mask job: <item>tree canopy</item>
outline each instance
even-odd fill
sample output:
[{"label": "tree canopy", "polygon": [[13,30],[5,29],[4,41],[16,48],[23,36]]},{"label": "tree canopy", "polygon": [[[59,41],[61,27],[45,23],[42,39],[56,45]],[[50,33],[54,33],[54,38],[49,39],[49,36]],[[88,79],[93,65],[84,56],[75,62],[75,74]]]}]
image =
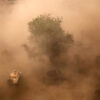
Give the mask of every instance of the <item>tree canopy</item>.
[{"label": "tree canopy", "polygon": [[29,23],[29,30],[31,34],[30,36],[30,40],[31,42],[35,39],[36,42],[42,50],[43,53],[49,56],[50,59],[57,57],[63,52],[66,51],[73,42],[73,38],[71,34],[67,33],[65,33],[61,26],[62,19],[58,17],[57,18],[53,17],[52,17],[49,15],[41,15],[35,18],[30,22]]},{"label": "tree canopy", "polygon": [[[35,18],[31,21],[29,23],[29,29],[30,33],[29,40],[29,45],[24,45],[26,49],[27,50],[30,57],[34,58],[36,57],[40,58],[41,54],[44,55],[49,58],[49,63],[47,69],[48,71],[44,77],[43,80],[45,83],[53,84],[57,84],[61,83],[65,80],[65,76],[62,71],[64,71],[64,69],[62,69],[67,67],[67,59],[66,59],[68,51],[70,47],[73,43],[74,42],[73,39],[72,35],[68,33],[67,32],[66,34],[61,25],[62,19],[58,17],[52,17],[49,15],[41,15]],[[41,63],[45,63],[45,60],[44,62]],[[63,54],[63,58],[62,56]]]}]

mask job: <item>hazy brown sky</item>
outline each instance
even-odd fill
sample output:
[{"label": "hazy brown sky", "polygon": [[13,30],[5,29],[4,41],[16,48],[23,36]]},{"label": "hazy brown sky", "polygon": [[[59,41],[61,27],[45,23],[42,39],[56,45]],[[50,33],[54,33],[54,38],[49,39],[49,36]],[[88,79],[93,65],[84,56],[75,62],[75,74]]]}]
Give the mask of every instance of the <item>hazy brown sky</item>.
[{"label": "hazy brown sky", "polygon": [[[0,23],[3,25],[0,25],[1,26],[0,35],[2,35],[5,40],[10,44],[12,45],[13,40],[18,46],[22,41],[26,40],[28,33],[28,28],[27,23],[33,18],[41,14],[48,14],[48,13],[54,16],[62,16],[63,18],[63,27],[65,30],[70,32],[77,36],[77,34],[83,34],[80,32],[84,32],[85,31],[89,33],[87,34],[91,34],[91,37],[93,35],[95,31],[99,31],[99,23],[98,23],[100,19],[100,1],[96,0],[86,0],[82,1],[78,0],[73,1],[71,0],[49,0],[51,1],[45,0],[16,0],[15,5],[6,7],[7,6],[2,7],[6,9],[3,10],[3,14],[4,15],[0,14]],[[98,32],[97,36],[99,34]],[[93,33],[90,32],[92,31]]]}]

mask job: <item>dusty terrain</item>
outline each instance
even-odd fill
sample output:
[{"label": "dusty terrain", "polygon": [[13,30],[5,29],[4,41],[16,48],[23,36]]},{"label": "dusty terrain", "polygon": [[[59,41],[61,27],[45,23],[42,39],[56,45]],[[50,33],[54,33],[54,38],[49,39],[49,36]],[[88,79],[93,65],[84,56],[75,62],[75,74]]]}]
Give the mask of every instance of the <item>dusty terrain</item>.
[{"label": "dusty terrain", "polygon": [[[100,72],[99,74],[100,66],[100,27],[100,1],[96,0],[89,0],[85,1],[75,0],[50,0],[52,1],[44,0],[0,0],[0,100],[100,100]],[[63,18],[62,27],[66,32],[70,32],[74,37],[75,43],[73,47],[69,50],[68,59],[69,60],[63,59],[68,63],[67,67],[63,70],[63,72],[65,76],[65,80],[59,80],[59,84],[55,83],[57,82],[56,78],[52,81],[47,74],[49,70],[49,62],[48,57],[45,56],[45,55],[40,58],[36,58],[30,59],[27,54],[27,53],[22,45],[28,42],[28,37],[30,34],[28,30],[28,26],[27,23],[33,19],[31,18],[33,18],[41,14],[47,14],[49,13],[54,16],[62,16]],[[19,85],[17,86],[9,86],[7,82],[8,77],[9,73],[14,69],[18,69],[17,70],[22,72],[22,77],[23,77]],[[59,72],[56,73],[58,74],[52,74],[55,76],[59,76]]]}]

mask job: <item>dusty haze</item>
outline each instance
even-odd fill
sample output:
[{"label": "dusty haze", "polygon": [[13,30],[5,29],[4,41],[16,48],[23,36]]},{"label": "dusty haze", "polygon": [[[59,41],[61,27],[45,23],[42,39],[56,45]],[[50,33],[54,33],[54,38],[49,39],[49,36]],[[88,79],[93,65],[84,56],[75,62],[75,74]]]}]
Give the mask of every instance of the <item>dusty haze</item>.
[{"label": "dusty haze", "polygon": [[[98,0],[86,0],[82,1],[78,0],[49,0],[51,1],[45,0],[14,0],[16,1],[10,0],[0,0],[0,100],[55,100],[98,100],[100,99],[99,94],[100,96],[100,77],[99,73],[100,67],[100,57],[99,59],[100,51],[100,27],[100,1]],[[43,61],[35,58],[31,59],[28,56],[22,45],[28,42],[28,38],[30,34],[28,30],[28,25],[27,23],[32,20],[32,18],[36,17],[41,14],[48,14],[48,13],[55,17],[58,16],[63,17],[62,28],[67,32],[71,33],[74,37],[75,42],[74,46],[70,49],[68,57],[69,57],[68,63],[70,67],[64,71],[65,75],[68,79],[69,80],[64,82],[59,85],[48,85],[42,82],[41,79],[42,76],[45,75],[48,65],[48,59],[44,57]],[[23,81],[19,87],[9,87],[7,83],[7,79],[9,74],[13,69],[16,69],[22,72],[23,77]],[[96,63],[97,57],[99,63]],[[79,67],[81,66],[82,68]]]}]

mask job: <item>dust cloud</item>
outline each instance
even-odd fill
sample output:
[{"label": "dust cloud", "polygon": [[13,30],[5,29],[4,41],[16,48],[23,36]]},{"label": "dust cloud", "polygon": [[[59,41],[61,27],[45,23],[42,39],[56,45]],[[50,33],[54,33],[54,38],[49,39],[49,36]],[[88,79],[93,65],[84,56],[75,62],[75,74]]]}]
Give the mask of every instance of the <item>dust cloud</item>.
[{"label": "dust cloud", "polygon": [[[51,1],[45,0],[0,0],[0,100],[56,100],[99,100],[100,98],[100,76],[99,72],[100,62],[100,45],[99,47],[100,39],[100,5],[100,1],[98,0],[86,0],[82,1],[78,0],[49,0]],[[65,81],[61,82],[61,84],[51,85],[46,84],[43,80],[43,76],[47,75],[49,60],[45,56],[42,58],[36,58],[30,59],[25,50],[23,46],[23,44],[27,43],[29,35],[30,35],[27,23],[33,19],[35,17],[36,17],[41,14],[48,14],[48,13],[55,17],[56,16],[64,17],[63,18],[62,27],[65,31],[70,33],[73,35],[75,42],[73,46],[70,49],[67,56],[69,56],[68,57],[64,59],[65,63],[67,58],[68,63],[66,68],[62,70],[66,78]],[[15,69],[22,72],[22,81],[19,86],[16,87],[12,86],[8,86],[7,81],[9,73],[14,70]],[[46,80],[48,81],[47,77]],[[64,56],[65,57],[66,53]]]}]

